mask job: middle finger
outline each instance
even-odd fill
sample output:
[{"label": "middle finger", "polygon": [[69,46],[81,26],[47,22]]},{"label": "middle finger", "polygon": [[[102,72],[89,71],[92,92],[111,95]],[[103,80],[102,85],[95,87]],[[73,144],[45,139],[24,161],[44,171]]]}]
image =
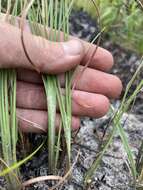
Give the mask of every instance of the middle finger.
[{"label": "middle finger", "polygon": [[[101,116],[105,115],[109,108],[109,102],[108,98],[104,96],[99,94],[89,93],[82,91],[75,90],[72,94],[72,111],[73,115],[80,116],[99,117],[103,117]],[[18,82],[17,85],[17,100],[16,98],[18,108],[26,109],[45,110],[47,109],[47,102],[45,92],[43,86],[39,85],[32,84],[23,82]],[[63,92],[64,94],[64,89]]]},{"label": "middle finger", "polygon": [[[87,68],[83,73],[80,78],[80,79],[76,84],[76,89],[79,90],[94,93],[102,94],[110,98],[117,98],[120,94],[122,89],[122,85],[120,80],[116,76],[97,70],[91,68]],[[38,73],[28,70],[18,70],[18,80],[26,82],[34,83],[38,84],[42,84],[42,80],[41,75],[38,74]],[[78,73],[81,73],[84,67],[83,66],[79,66],[74,76],[73,83],[77,79]],[[64,74],[63,74],[59,76],[61,83],[62,87],[64,87],[65,80],[64,79]]]}]

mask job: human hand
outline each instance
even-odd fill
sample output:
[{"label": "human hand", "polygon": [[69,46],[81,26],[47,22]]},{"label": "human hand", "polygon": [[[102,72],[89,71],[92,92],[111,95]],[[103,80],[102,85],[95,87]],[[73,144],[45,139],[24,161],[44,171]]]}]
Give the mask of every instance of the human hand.
[{"label": "human hand", "polygon": [[[19,127],[25,132],[46,132],[47,126],[46,97],[44,91],[41,75],[35,71],[33,65],[30,63],[25,54],[22,46],[21,39],[20,30],[8,24],[0,23],[0,68],[17,68],[17,113],[19,120]],[[99,47],[88,68],[84,71],[73,92],[72,97],[72,111],[73,115],[72,124],[72,129],[77,129],[80,124],[79,118],[82,116],[86,116],[98,118],[104,116],[107,112],[110,106],[109,99],[112,98],[116,98],[120,95],[122,88],[121,81],[116,76],[106,73],[113,67],[113,56],[106,50]],[[95,49],[95,46],[77,39],[71,37],[71,41],[64,43],[56,43],[45,40],[40,37],[32,36],[27,29],[24,33],[26,48],[29,53],[31,60],[41,73],[58,74],[64,89],[64,72],[69,70],[80,64],[78,67],[79,72],[81,71]],[[57,116],[56,127],[58,127],[60,122],[60,116],[57,108]],[[84,102],[84,106],[79,102]],[[90,50],[87,54],[87,52],[90,47]]]}]

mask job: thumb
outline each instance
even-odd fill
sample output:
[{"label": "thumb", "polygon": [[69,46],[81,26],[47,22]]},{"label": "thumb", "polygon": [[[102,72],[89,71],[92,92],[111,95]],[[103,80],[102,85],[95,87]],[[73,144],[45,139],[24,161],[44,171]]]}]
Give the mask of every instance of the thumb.
[{"label": "thumb", "polygon": [[[35,36],[27,32],[23,32],[24,47],[23,46],[22,44],[21,37],[21,30],[9,24],[2,22],[0,22],[0,68],[19,68],[34,69],[33,65],[41,72],[43,73],[56,74],[64,72],[69,70],[73,68],[80,63],[84,55],[84,49],[81,41],[77,40],[73,40],[66,42],[52,42],[38,36]],[[24,51],[25,47],[28,57]],[[32,62],[33,64],[30,63]]]}]

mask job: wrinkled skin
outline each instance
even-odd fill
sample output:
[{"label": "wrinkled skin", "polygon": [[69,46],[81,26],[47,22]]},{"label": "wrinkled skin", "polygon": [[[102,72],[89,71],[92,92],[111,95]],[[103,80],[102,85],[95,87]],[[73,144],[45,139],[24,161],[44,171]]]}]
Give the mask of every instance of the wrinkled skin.
[{"label": "wrinkled skin", "polygon": [[[70,36],[70,41],[57,43],[48,41],[39,37],[34,36],[30,34],[29,27],[26,25],[24,33],[24,39],[27,52],[29,52],[30,58],[34,64],[34,66],[30,63],[25,54],[23,48],[21,41],[21,31],[17,28],[3,22],[0,22],[0,68],[17,68],[17,113],[19,120],[19,125],[22,131],[27,132],[34,132],[38,133],[47,131],[47,124],[46,99],[44,88],[41,77],[41,73],[58,74],[64,91],[64,72],[74,68],[79,65],[76,73],[74,77],[75,81],[77,79],[77,75],[82,71],[84,66],[90,58],[94,51],[96,46]],[[73,115],[72,122],[72,128],[77,130],[80,125],[80,116],[87,116],[97,118],[104,116],[108,112],[110,105],[110,99],[118,98],[122,90],[122,84],[119,78],[113,75],[108,73],[112,67],[114,63],[112,55],[106,50],[100,47],[99,47],[88,67],[83,73],[79,81],[77,82],[76,87],[72,94],[72,111]],[[58,128],[60,121],[60,115],[57,107],[57,114],[56,127]],[[39,73],[35,71],[36,67]]]}]

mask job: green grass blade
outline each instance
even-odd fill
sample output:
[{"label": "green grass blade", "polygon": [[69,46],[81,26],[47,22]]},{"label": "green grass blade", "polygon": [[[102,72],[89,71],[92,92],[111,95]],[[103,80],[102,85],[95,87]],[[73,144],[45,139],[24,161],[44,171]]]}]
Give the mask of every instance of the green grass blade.
[{"label": "green grass blade", "polygon": [[48,145],[49,157],[48,155],[49,161],[49,169],[53,174],[55,159],[55,128],[56,114],[57,98],[56,100],[55,89],[53,83],[53,82],[55,79],[55,77],[53,76],[45,76],[43,77],[44,85],[46,90],[47,100],[48,116]]},{"label": "green grass blade", "polygon": [[[16,158],[16,146],[18,138],[18,130],[17,126],[16,111],[16,74],[14,70],[10,71],[9,70],[9,75],[10,85],[9,89],[10,88],[12,93],[10,97],[10,113],[11,111],[10,115],[11,115],[10,121],[11,127],[10,125],[11,132],[10,130],[11,134],[12,142],[11,148],[12,147],[13,160],[15,163],[17,159]],[[14,80],[11,80],[12,79]]]},{"label": "green grass blade", "polygon": [[[50,173],[54,173],[55,159],[55,137],[56,139],[55,129],[56,115],[57,99],[55,91],[54,81],[56,80],[56,76],[52,76],[48,75],[44,77],[43,78],[43,79],[47,97],[48,118],[48,148],[49,154],[48,158],[49,162],[48,163],[49,167],[49,171]],[[54,28],[54,24],[56,21],[54,23],[54,1],[52,0],[49,3],[49,11],[48,10],[48,6],[47,2],[44,1],[42,5],[42,19],[44,26],[45,30],[45,38],[49,37],[48,36],[46,33],[46,25],[49,22],[50,29],[49,40],[54,41],[55,41]],[[47,10],[49,13],[48,18],[47,17]],[[45,9],[46,7],[46,11]]]},{"label": "green grass blade", "polygon": [[61,115],[63,126],[64,134],[66,141],[67,150],[68,158],[68,165],[70,165],[70,161],[71,147],[71,129],[69,125],[69,121],[67,115],[65,107],[65,100],[62,93],[58,79],[55,83],[55,85],[57,96],[58,101]]},{"label": "green grass blade", "polygon": [[35,151],[24,159],[16,163],[11,166],[10,166],[2,171],[0,173],[0,177],[3,176],[7,175],[8,174],[12,171],[18,168],[22,165],[28,161],[42,148],[45,143],[45,140]]},{"label": "green grass blade", "polygon": [[125,150],[127,154],[131,170],[132,174],[132,175],[134,178],[134,183],[136,180],[137,174],[135,164],[134,156],[131,150],[131,147],[129,145],[128,139],[125,132],[123,128],[120,124],[115,124],[117,128],[123,144]]},{"label": "green grass blade", "polygon": [[56,147],[55,160],[55,168],[54,168],[56,172],[56,170],[58,165],[59,155],[60,151],[61,141],[60,143],[61,138],[62,124],[62,123],[61,121],[59,128],[59,130],[58,134]]}]

